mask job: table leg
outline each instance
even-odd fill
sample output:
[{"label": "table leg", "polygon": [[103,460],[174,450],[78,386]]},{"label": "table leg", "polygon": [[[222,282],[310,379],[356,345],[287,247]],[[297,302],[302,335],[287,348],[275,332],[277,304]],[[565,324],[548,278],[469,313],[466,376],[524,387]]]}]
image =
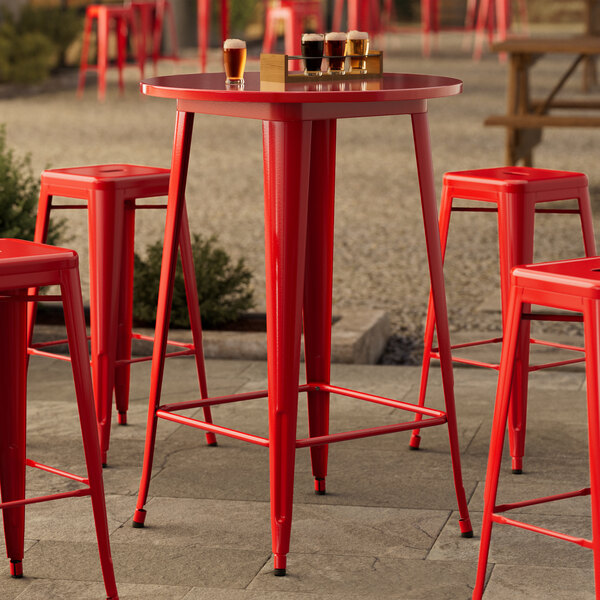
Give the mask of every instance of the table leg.
[{"label": "table leg", "polygon": [[143,465],[137,504],[133,520],[133,527],[143,527],[146,515],[145,507],[152,469],[157,423],[156,411],[160,402],[172,299],[177,256],[177,251],[185,200],[185,192],[193,127],[194,113],[177,111],[168,199],[156,321],[151,372],[151,383]]},{"label": "table leg", "polygon": [[431,292],[434,306],[442,377],[454,481],[460,517],[459,521],[461,532],[464,537],[472,537],[472,531],[462,477],[455,407],[453,374],[442,259],[434,184],[433,169],[427,113],[412,114],[413,133],[422,207],[431,284]]},{"label": "table leg", "polygon": [[[26,337],[26,303],[22,301],[5,301],[0,303],[0,379],[3,390],[0,400],[0,487],[2,502],[21,500],[25,497],[26,418],[26,370],[27,360]],[[10,561],[10,569],[12,577],[21,577],[24,548],[24,530],[25,506],[2,509],[3,516],[6,553]]]},{"label": "table leg", "polygon": [[267,309],[268,388],[269,414],[271,517],[275,575],[285,575],[287,554],[289,547],[292,513],[300,351],[301,315],[304,278],[310,149],[312,124],[306,121],[264,121],[263,128],[265,206],[265,246]]},{"label": "table leg", "polygon": [[[332,295],[335,181],[336,120],[313,121],[312,132],[308,216],[303,310],[305,361],[307,382],[330,383]],[[329,433],[329,393],[320,391],[308,392],[309,437],[324,436]],[[327,473],[328,445],[310,448],[313,475],[315,479],[315,493],[325,494],[325,480]]]}]

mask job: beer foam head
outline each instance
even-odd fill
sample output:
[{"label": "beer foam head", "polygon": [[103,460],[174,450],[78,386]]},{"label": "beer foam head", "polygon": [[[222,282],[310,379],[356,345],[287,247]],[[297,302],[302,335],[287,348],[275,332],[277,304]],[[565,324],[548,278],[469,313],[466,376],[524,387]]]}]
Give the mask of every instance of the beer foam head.
[{"label": "beer foam head", "polygon": [[235,49],[246,48],[246,43],[244,40],[236,39],[227,39],[224,43],[224,49]]},{"label": "beer foam head", "polygon": [[326,35],[325,39],[328,41],[340,41],[344,40],[345,41],[347,37],[345,33],[341,32],[331,32]]},{"label": "beer foam head", "polygon": [[302,35],[302,40],[303,42],[316,41],[322,41],[324,37],[323,34],[311,33],[306,33]]},{"label": "beer foam head", "polygon": [[368,39],[368,32],[363,32],[355,30],[352,30],[348,32],[347,37],[349,39],[355,40]]}]

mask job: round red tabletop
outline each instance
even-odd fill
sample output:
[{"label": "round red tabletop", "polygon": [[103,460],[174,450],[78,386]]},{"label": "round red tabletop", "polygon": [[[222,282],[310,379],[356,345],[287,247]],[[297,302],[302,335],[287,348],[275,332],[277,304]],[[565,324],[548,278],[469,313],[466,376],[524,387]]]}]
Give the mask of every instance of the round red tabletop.
[{"label": "round red tabletop", "polygon": [[157,97],[199,101],[281,103],[374,102],[420,100],[446,97],[460,94],[462,90],[462,81],[448,77],[418,74],[384,73],[381,78],[343,81],[322,81],[282,84],[269,82],[261,82],[257,71],[245,74],[245,83],[244,88],[226,87],[224,73],[205,73],[172,75],[147,79],[141,82],[141,90],[144,94]]}]

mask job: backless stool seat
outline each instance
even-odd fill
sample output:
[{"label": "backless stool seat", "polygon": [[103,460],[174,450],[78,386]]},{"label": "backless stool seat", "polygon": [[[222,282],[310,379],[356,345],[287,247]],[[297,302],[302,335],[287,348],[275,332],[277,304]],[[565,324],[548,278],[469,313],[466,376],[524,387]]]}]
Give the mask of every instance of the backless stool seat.
[{"label": "backless stool seat", "polygon": [[[600,598],[600,340],[600,257],[560,261],[517,267],[512,271],[510,297],[506,313],[504,336],[484,495],[484,508],[477,578],[473,599],[481,599],[484,588],[492,525],[496,523],[511,525],[574,543],[593,550],[596,598]],[[519,328],[527,323],[529,307],[532,304],[582,313],[584,327],[587,393],[589,464],[590,479],[589,487],[571,492],[496,506],[498,481],[511,392],[511,380],[516,374],[516,364],[518,360]],[[591,502],[592,540],[583,539],[506,517],[506,511],[558,500],[589,495]]]},{"label": "backless stool seat", "polygon": [[[452,211],[497,212],[502,320],[504,328],[508,306],[510,272],[513,267],[533,262],[534,223],[536,213],[578,214],[580,218],[585,256],[595,256],[596,252],[587,176],[580,173],[514,166],[448,173],[444,175],[440,212],[440,235],[443,255],[445,253]],[[528,375],[529,371],[583,361],[580,357],[565,361],[529,366],[529,344],[533,343],[564,348],[568,346],[530,338],[530,321],[521,326],[519,341],[519,352],[521,357],[512,386],[511,415],[509,426],[513,473],[521,473],[524,453]],[[433,305],[430,297],[425,331],[423,361],[420,387],[419,404],[424,405],[431,358],[440,358],[436,348],[432,348],[435,323]],[[498,369],[499,365],[453,356],[453,361],[476,366]],[[453,202],[458,199],[468,200],[496,205],[492,207],[456,207]],[[577,199],[577,209],[548,208],[548,203]],[[501,337],[451,346],[453,349],[502,342]],[[569,316],[531,315],[531,319],[570,320]],[[419,431],[414,429],[410,443],[411,448],[418,449],[420,441]]]},{"label": "backless stool seat", "polygon": [[[71,497],[91,496],[92,505],[101,565],[107,596],[111,600],[118,599],[111,555],[97,430],[94,407],[85,324],[78,268],[78,255],[73,251],[20,240],[0,239],[0,384],[3,390],[0,399],[0,487],[6,549],[13,577],[23,577],[25,505]],[[49,285],[60,285],[60,296],[44,297],[50,300],[61,300],[64,311],[87,473],[85,477],[66,472],[26,458],[27,343],[26,308],[28,301],[45,299],[28,293],[28,289]],[[25,466],[32,467],[68,478],[80,484],[79,489],[43,496],[25,498]]]},{"label": "backless stool seat", "polygon": [[[113,388],[115,397],[119,423],[126,424],[129,399],[130,363],[150,360],[151,356],[131,358],[132,339],[154,340],[153,338],[132,332],[133,279],[134,257],[135,211],[142,209],[163,209],[165,204],[139,204],[138,199],[167,196],[170,177],[170,169],[124,164],[102,165],[46,170],[42,174],[34,242],[46,242],[51,211],[55,209],[88,209],[91,347],[91,361],[102,456],[102,463],[106,465],[109,446]],[[202,333],[198,298],[187,215],[185,211],[181,223],[180,248],[193,343],[168,342],[179,349],[167,356],[195,355],[200,389],[203,398],[207,397],[206,380],[202,347]],[[44,349],[63,340],[33,344],[31,335],[35,316],[35,304],[31,304],[29,315],[29,337],[30,353],[64,359],[65,358]],[[58,204],[53,201],[54,196],[85,200],[86,204]],[[216,445],[215,435],[209,431],[206,442]],[[211,423],[210,408],[205,408],[205,415]]]}]

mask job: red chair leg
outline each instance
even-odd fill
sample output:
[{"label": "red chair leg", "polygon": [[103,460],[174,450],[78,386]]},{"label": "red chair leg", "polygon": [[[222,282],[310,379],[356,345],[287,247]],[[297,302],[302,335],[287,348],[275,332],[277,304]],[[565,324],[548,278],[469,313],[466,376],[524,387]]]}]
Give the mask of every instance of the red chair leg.
[{"label": "red chair leg", "polygon": [[91,499],[103,578],[108,599],[114,600],[118,598],[110,547],[101,464],[101,456],[98,440],[98,433],[94,411],[92,383],[90,373],[84,314],[81,296],[79,275],[76,270],[70,269],[65,273],[61,287],[70,354],[82,434],[84,451],[91,493]]},{"label": "red chair leg", "polygon": [[[26,370],[27,366],[26,327],[26,303],[22,301],[5,301],[0,303],[0,377],[3,392],[0,399],[0,487],[2,503],[25,499],[26,422]],[[24,530],[25,506],[3,508],[4,531],[7,555],[10,560],[10,572],[13,577],[22,577],[22,563],[24,552]],[[24,296],[25,290],[19,290],[18,295]]]},{"label": "red chair leg", "polygon": [[84,28],[80,63],[78,85],[77,94],[80,98],[83,94],[85,85],[85,79],[87,70],[90,39],[92,27],[92,18],[86,13]]},{"label": "red chair leg", "polygon": [[597,255],[594,231],[593,226],[593,220],[588,188],[584,187],[579,192],[578,203],[584,246],[585,256],[590,257]]},{"label": "red chair leg", "polygon": [[124,200],[120,198],[104,198],[105,191],[97,190],[90,198],[88,204],[89,251],[90,265],[90,327],[97,334],[92,337],[91,357],[93,369],[93,379],[102,457],[102,463],[106,464],[110,437],[111,415],[117,342],[119,277],[122,261],[120,241],[123,239],[125,215]]},{"label": "red chair leg", "polygon": [[[334,222],[336,121],[314,121],[312,128],[309,203],[307,228],[311,233],[311,243],[306,245],[306,257],[303,311],[305,360],[307,382],[330,383],[331,331],[331,308]],[[309,437],[315,437],[329,434],[329,392],[314,391],[308,393]],[[324,495],[327,471],[328,445],[311,447],[311,459],[316,493]],[[330,182],[326,187],[321,182]]]},{"label": "red chair leg", "polygon": [[333,31],[341,31],[342,16],[344,3],[344,0],[335,0],[333,17],[332,26]]},{"label": "red chair leg", "polygon": [[109,26],[107,12],[105,9],[98,12],[97,25],[97,39],[98,37],[97,50],[98,55],[97,62],[98,86],[98,98],[101,102],[105,99],[106,89],[106,74],[108,63],[108,44]]}]

